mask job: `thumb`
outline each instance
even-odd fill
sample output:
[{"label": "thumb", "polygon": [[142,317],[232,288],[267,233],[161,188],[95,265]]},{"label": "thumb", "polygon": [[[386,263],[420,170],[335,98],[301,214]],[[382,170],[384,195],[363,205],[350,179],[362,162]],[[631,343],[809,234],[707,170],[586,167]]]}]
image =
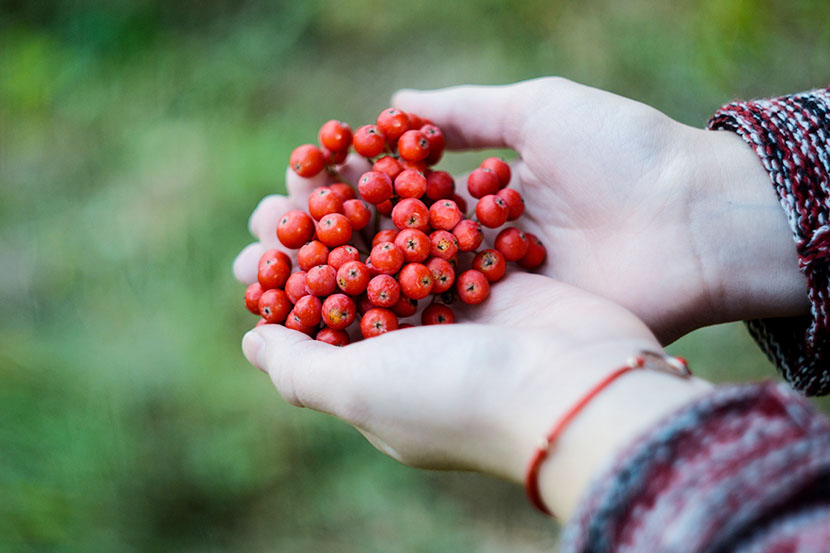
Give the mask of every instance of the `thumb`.
[{"label": "thumb", "polygon": [[517,150],[518,135],[521,128],[528,83],[523,82],[511,85],[491,86],[466,85],[428,91],[405,89],[396,93],[391,101],[393,106],[429,119],[443,130],[448,149],[504,148],[509,147]]}]

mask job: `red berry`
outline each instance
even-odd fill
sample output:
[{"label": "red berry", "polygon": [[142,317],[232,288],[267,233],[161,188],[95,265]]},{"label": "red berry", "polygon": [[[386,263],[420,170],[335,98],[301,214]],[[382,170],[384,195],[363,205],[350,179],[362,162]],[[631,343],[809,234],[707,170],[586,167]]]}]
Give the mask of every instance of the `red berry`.
[{"label": "red berry", "polygon": [[299,248],[311,239],[315,231],[315,227],[313,219],[304,212],[297,210],[293,210],[283,214],[277,227],[277,236],[280,241],[285,247],[293,249]]},{"label": "red berry", "polygon": [[430,240],[427,234],[420,230],[414,229],[404,229],[398,233],[394,240],[395,245],[403,251],[405,262],[422,262],[428,258],[431,246]]},{"label": "red berry", "polygon": [[507,220],[509,213],[509,209],[506,203],[500,198],[492,193],[481,198],[476,205],[476,216],[481,224],[489,228],[496,228],[503,225]]},{"label": "red berry", "polygon": [[429,219],[431,227],[435,229],[446,230],[450,231],[464,218],[456,203],[451,200],[444,199],[436,202],[429,208]]},{"label": "red berry", "polygon": [[392,218],[393,222],[398,229],[413,228],[424,231],[429,230],[429,211],[423,202],[414,198],[407,198],[400,201],[394,208],[392,212]]},{"label": "red berry", "polygon": [[499,251],[492,249],[487,249],[477,254],[473,261],[472,267],[484,274],[491,283],[499,280],[504,276],[506,269],[506,261],[504,257]]},{"label": "red berry", "polygon": [[390,310],[376,307],[367,311],[363,316],[360,323],[361,332],[364,338],[371,338],[398,329],[398,320],[395,314]]},{"label": "red berry", "polygon": [[418,130],[408,130],[400,136],[397,147],[400,157],[408,161],[412,161],[417,162],[426,159],[429,154],[429,142],[424,133]]},{"label": "red berry", "polygon": [[520,266],[526,269],[533,269],[541,265],[544,261],[546,257],[546,248],[536,236],[530,233],[525,233],[528,240],[528,252],[517,262]]},{"label": "red berry", "polygon": [[328,213],[342,213],[342,206],[343,202],[338,195],[332,192],[329,188],[324,186],[316,189],[308,196],[308,210],[310,215],[316,220],[318,220]]},{"label": "red berry", "polygon": [[336,272],[334,268],[328,265],[319,265],[307,271],[306,278],[306,287],[309,294],[320,297],[328,296],[334,292],[337,286],[336,279]]},{"label": "red berry", "polygon": [[529,242],[524,232],[514,227],[508,227],[501,231],[497,236],[495,242],[495,248],[502,253],[507,261],[518,261],[526,255],[529,249]]},{"label": "red berry", "polygon": [[366,293],[360,295],[357,299],[357,310],[359,314],[363,315],[367,312],[375,307],[368,298]]},{"label": "red berry", "polygon": [[437,230],[430,234],[430,238],[431,246],[430,255],[434,257],[439,257],[446,260],[452,259],[457,253],[459,248],[457,240],[453,234],[444,230]]},{"label": "red berry", "polygon": [[518,219],[523,214],[525,207],[524,199],[519,192],[511,188],[505,188],[498,191],[497,196],[503,200],[508,207],[508,215],[507,220],[512,221]]},{"label": "red berry", "polygon": [[320,299],[312,295],[305,295],[295,304],[293,311],[303,326],[309,327],[318,325],[321,320],[322,303]]},{"label": "red berry", "polygon": [[398,231],[394,229],[386,229],[378,232],[373,239],[372,244],[373,248],[379,244],[383,242],[395,242]]},{"label": "red berry", "polygon": [[263,292],[263,290],[259,282],[255,282],[247,287],[244,298],[247,309],[256,315],[260,315],[259,304],[258,306],[259,299]]},{"label": "red berry", "polygon": [[395,179],[394,184],[395,193],[402,198],[420,198],[426,192],[427,184],[427,180],[422,173],[410,169],[402,171]]},{"label": "red berry", "polygon": [[356,192],[354,188],[348,184],[340,182],[337,182],[330,185],[329,189],[334,193],[344,202],[348,200],[354,199],[357,197]]},{"label": "red berry", "polygon": [[382,172],[388,175],[393,181],[403,170],[403,168],[395,158],[390,156],[383,156],[376,161],[372,166],[372,170]]},{"label": "red berry", "polygon": [[292,309],[285,321],[285,327],[290,329],[299,331],[304,333],[310,336],[313,336],[316,330],[316,326],[309,327],[302,324]]},{"label": "red berry", "polygon": [[260,297],[258,304],[260,315],[270,324],[278,324],[284,322],[291,308],[291,303],[286,294],[282,290],[276,289],[270,289],[264,291]]},{"label": "red berry", "polygon": [[452,231],[458,242],[459,250],[463,252],[474,251],[482,244],[484,236],[480,224],[472,219],[463,219]]},{"label": "red berry", "polygon": [[434,303],[425,308],[422,314],[421,319],[423,325],[450,324],[454,324],[455,318],[452,309],[445,305],[438,303]]},{"label": "red berry", "polygon": [[361,127],[354,133],[353,140],[353,144],[355,151],[364,157],[368,158],[372,158],[380,154],[384,149],[386,145],[386,138],[382,132],[375,125],[366,125]]},{"label": "red berry", "polygon": [[433,278],[431,270],[424,265],[419,263],[409,263],[402,268],[398,278],[399,280],[401,292],[407,297],[418,300],[423,298],[429,295],[433,288]]},{"label": "red berry", "polygon": [[481,198],[487,195],[496,193],[500,188],[500,183],[498,178],[494,172],[488,169],[478,168],[470,173],[467,180],[467,185],[470,195],[476,198]]},{"label": "red berry", "polygon": [[350,295],[358,295],[363,293],[366,289],[371,277],[368,269],[365,264],[359,261],[349,261],[341,265],[337,271],[336,278],[338,287],[344,292]]},{"label": "red berry", "polygon": [[413,328],[416,326],[411,323],[406,322],[404,323],[400,323],[398,329],[398,330],[402,330],[408,328]]},{"label": "red berry", "polygon": [[343,212],[349,221],[354,231],[359,231],[367,226],[371,219],[371,213],[366,205],[362,200],[356,199],[349,199],[344,202],[343,207]]},{"label": "red berry", "polygon": [[466,214],[468,205],[466,199],[458,194],[454,193],[451,199],[455,201],[458,206],[460,211],[464,214]]},{"label": "red berry", "polygon": [[299,271],[290,275],[290,276],[286,282],[284,290],[290,301],[295,304],[297,303],[299,299],[309,294],[306,288],[306,271]]},{"label": "red berry", "polygon": [[327,263],[329,253],[329,249],[322,243],[316,240],[309,242],[299,249],[297,256],[298,265],[302,270],[307,271],[316,266]]},{"label": "red berry", "polygon": [[327,246],[332,247],[336,247],[346,243],[352,238],[352,228],[348,218],[344,215],[337,213],[330,213],[321,218],[317,226],[317,236],[320,241]]},{"label": "red berry", "polygon": [[394,205],[390,199],[376,205],[377,212],[381,215],[389,217],[393,211]]},{"label": "red berry", "polygon": [[361,197],[369,203],[376,205],[386,201],[390,199],[393,193],[393,184],[391,179],[386,173],[378,171],[370,171],[363,174],[360,178],[358,184],[358,189]]},{"label": "red berry", "polygon": [[336,152],[348,150],[352,142],[352,132],[350,126],[343,122],[335,120],[331,120],[322,125],[318,134],[318,139],[321,145],[330,150]]},{"label": "red berry", "polygon": [[324,301],[322,307],[322,317],[325,324],[329,327],[336,330],[341,330],[349,326],[355,320],[357,309],[355,302],[348,296],[344,294],[333,294]]},{"label": "red berry", "polygon": [[394,108],[387,108],[378,115],[377,121],[377,126],[383,133],[390,144],[394,143],[407,131],[411,128],[411,123],[407,114]]},{"label": "red berry", "polygon": [[334,151],[330,150],[324,147],[320,149],[323,153],[325,162],[328,165],[335,165],[340,164],[344,162],[348,154],[348,150]]},{"label": "red berry", "polygon": [[350,338],[347,332],[340,330],[336,330],[327,326],[321,329],[317,334],[315,339],[318,341],[324,342],[334,346],[342,347],[348,345],[350,342]]},{"label": "red berry", "polygon": [[283,252],[273,249],[265,252],[261,257],[258,266],[257,279],[263,290],[283,287],[291,273],[290,261],[286,262],[287,257]]},{"label": "red berry", "polygon": [[471,269],[464,272],[459,275],[456,282],[456,287],[459,299],[463,302],[469,304],[478,304],[485,300],[489,294],[490,285],[485,275],[475,269]]},{"label": "red berry", "polygon": [[351,261],[360,261],[360,256],[359,252],[354,246],[348,245],[343,245],[334,249],[329,253],[326,261],[318,264],[327,263],[337,270],[345,263]]},{"label": "red berry", "polygon": [[496,157],[491,157],[486,159],[481,163],[480,167],[492,171],[497,177],[499,181],[499,186],[502,188],[508,186],[511,178],[511,170],[509,165],[501,159]]},{"label": "red berry", "polygon": [[296,173],[302,177],[309,178],[315,176],[323,170],[325,163],[325,157],[322,151],[318,147],[311,144],[306,144],[298,147],[294,150],[290,156],[289,163],[292,169]]},{"label": "red berry", "polygon": [[429,153],[425,161],[430,165],[434,165],[440,161],[445,147],[445,140],[442,132],[439,127],[431,124],[428,124],[421,127],[420,130],[426,137],[429,144]]},{"label": "red berry", "polygon": [[419,116],[419,115],[408,112],[407,114],[410,120],[412,128],[419,129],[426,124],[431,124],[429,121]]},{"label": "red berry", "polygon": [[406,297],[405,295],[401,295],[397,303],[392,307],[392,311],[399,317],[403,318],[411,316],[417,312],[418,306],[418,301],[414,299]]},{"label": "red berry", "polygon": [[391,275],[397,273],[403,264],[404,260],[404,256],[403,251],[391,242],[383,242],[372,248],[370,256],[372,267],[381,274]]},{"label": "red berry", "polygon": [[407,170],[408,169],[417,171],[425,175],[427,175],[430,169],[428,165],[423,161],[414,161],[401,158],[400,157],[399,162],[403,170]]},{"label": "red berry", "polygon": [[432,294],[442,294],[451,288],[455,280],[455,270],[450,262],[439,257],[433,257],[428,260],[426,266],[432,273],[434,283],[432,290]]},{"label": "red berry", "polygon": [[395,305],[400,297],[401,287],[397,280],[390,275],[381,274],[371,279],[366,290],[369,301],[374,305],[380,307],[389,308]]},{"label": "red berry", "polygon": [[444,171],[432,171],[426,176],[427,181],[426,196],[431,200],[436,201],[442,199],[451,199],[454,193],[455,188],[455,184],[451,175]]}]

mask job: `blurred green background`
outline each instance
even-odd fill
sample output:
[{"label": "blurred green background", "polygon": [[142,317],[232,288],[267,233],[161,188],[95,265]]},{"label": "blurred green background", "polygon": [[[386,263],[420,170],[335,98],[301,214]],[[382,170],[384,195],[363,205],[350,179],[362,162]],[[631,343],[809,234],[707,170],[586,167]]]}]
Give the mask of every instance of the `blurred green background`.
[{"label": "blurred green background", "polygon": [[[830,3],[815,1],[687,0],[658,3],[648,0],[371,2],[185,0],[93,1],[0,0],[0,551],[225,551],[336,552],[551,551],[557,527],[531,510],[518,487],[475,475],[426,473],[405,468],[375,452],[353,429],[328,417],[283,405],[265,377],[247,365],[239,350],[240,335],[255,321],[242,307],[243,287],[231,278],[230,263],[249,239],[245,221],[261,196],[283,189],[284,166],[294,145],[314,140],[319,124],[335,116],[356,126],[372,120],[398,87],[436,87],[461,83],[502,83],[555,73],[647,102],[688,124],[702,126],[717,106],[732,99],[774,95],[830,83]],[[775,374],[739,324],[698,331],[671,348],[690,358],[698,372],[719,381],[752,379]],[[462,170],[471,159],[458,155],[443,166]]]}]

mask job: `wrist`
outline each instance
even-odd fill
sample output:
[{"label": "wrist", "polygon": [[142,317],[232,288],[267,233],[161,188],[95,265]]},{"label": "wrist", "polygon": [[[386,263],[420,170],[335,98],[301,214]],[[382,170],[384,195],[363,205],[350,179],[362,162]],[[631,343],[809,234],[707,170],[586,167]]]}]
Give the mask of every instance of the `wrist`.
[{"label": "wrist", "polygon": [[735,133],[723,131],[707,131],[685,127],[679,160],[688,196],[689,233],[698,260],[704,289],[700,292],[698,317],[700,326],[738,320],[801,315],[809,311],[806,279],[799,269],[796,248],[787,220],[768,175],[754,151]]}]

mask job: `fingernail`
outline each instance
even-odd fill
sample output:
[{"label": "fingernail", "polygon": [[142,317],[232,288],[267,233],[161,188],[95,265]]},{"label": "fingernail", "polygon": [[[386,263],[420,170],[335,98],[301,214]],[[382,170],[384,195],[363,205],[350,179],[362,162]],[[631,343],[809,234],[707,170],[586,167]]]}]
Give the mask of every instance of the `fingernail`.
[{"label": "fingernail", "polygon": [[264,345],[264,340],[256,331],[248,331],[243,338],[242,345],[243,352],[247,360],[254,366],[261,370],[265,370],[260,366],[259,359],[259,355]]}]

